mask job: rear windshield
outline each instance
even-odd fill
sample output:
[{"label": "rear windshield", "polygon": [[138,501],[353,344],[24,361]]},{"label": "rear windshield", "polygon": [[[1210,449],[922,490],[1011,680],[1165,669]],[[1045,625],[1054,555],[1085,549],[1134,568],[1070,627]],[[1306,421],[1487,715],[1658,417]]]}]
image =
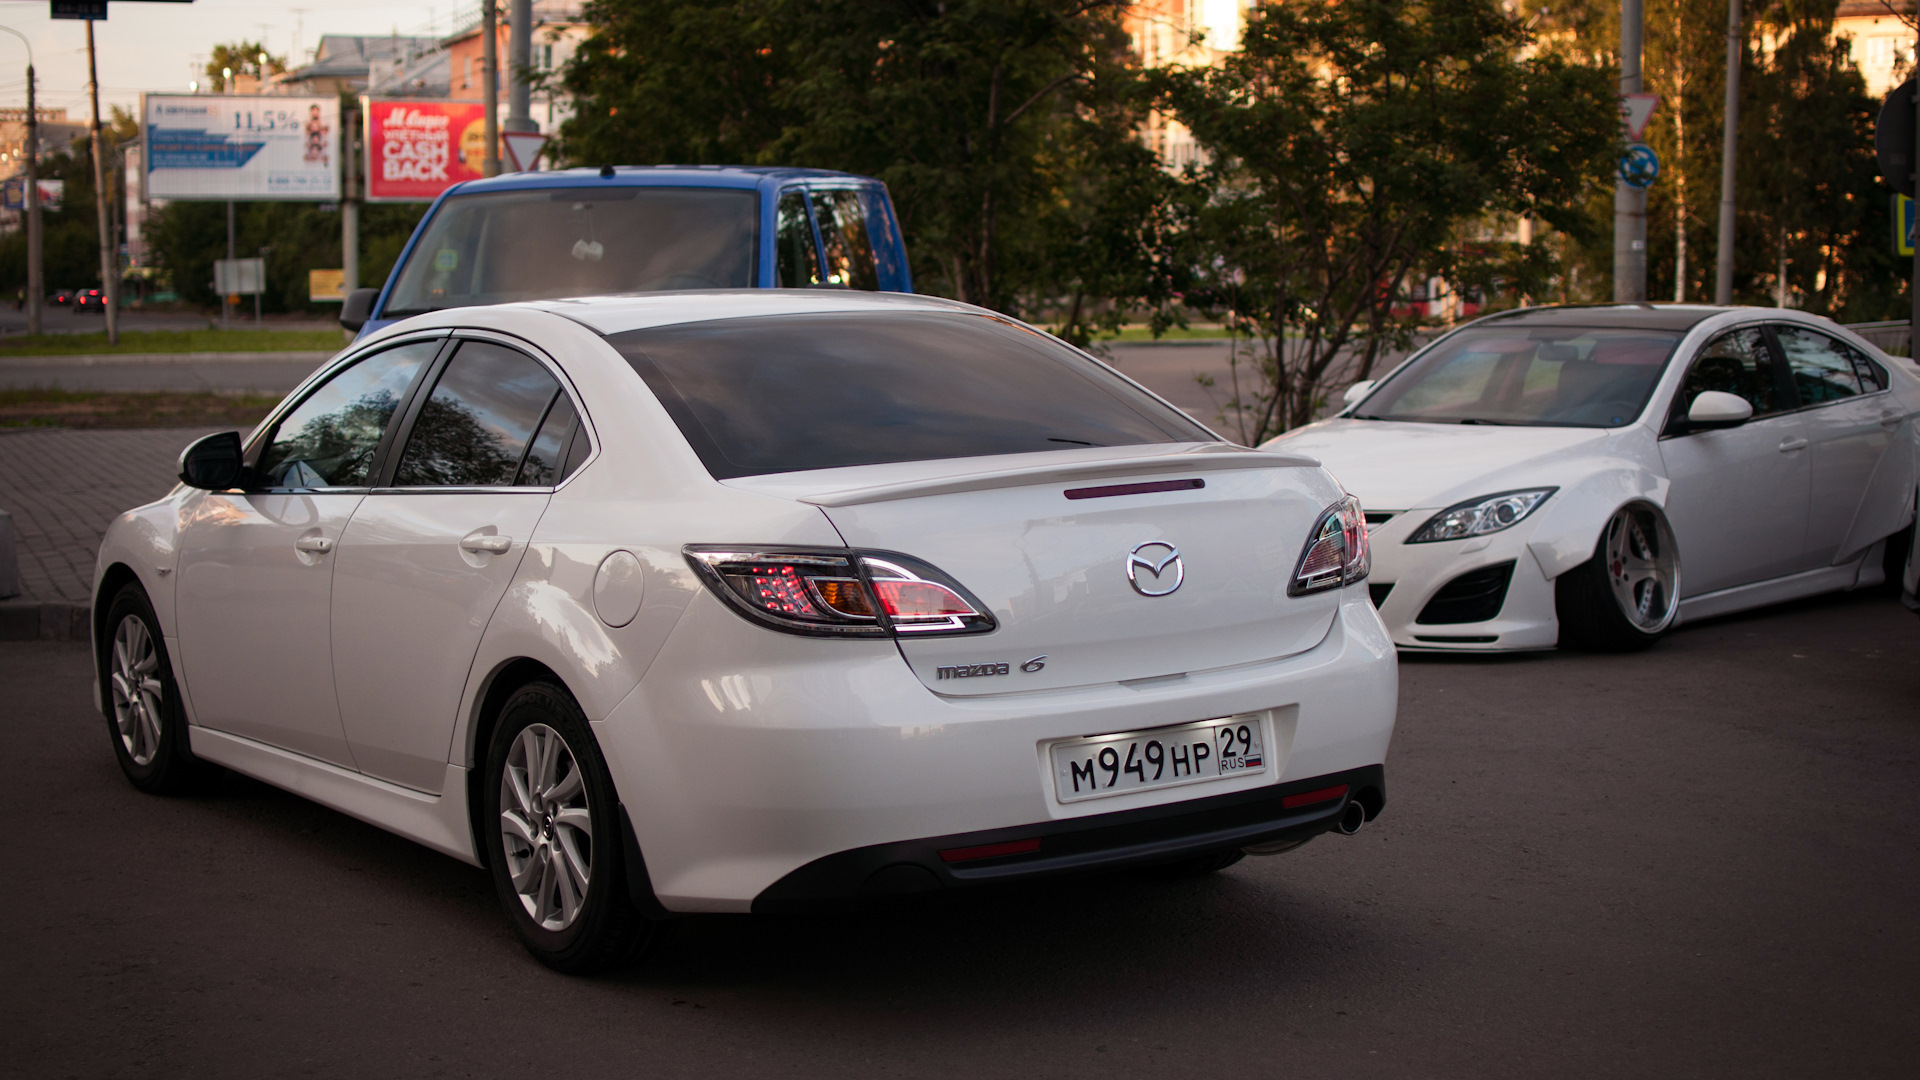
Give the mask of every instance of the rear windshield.
[{"label": "rear windshield", "polygon": [[395,318],[441,308],[576,296],[666,290],[753,287],[757,255],[758,197],[754,191],[727,189],[614,187],[515,191],[450,197],[439,207],[402,269],[382,316]]},{"label": "rear windshield", "polygon": [[1615,427],[1631,423],[1642,411],[1681,334],[1648,330],[1553,327],[1466,328],[1441,340],[1365,399],[1353,415],[1359,418],[1404,421],[1591,427]]},{"label": "rear windshield", "polygon": [[609,338],[653,390],[710,472],[720,478],[870,464],[1111,446],[1216,440],[1210,432],[1093,360],[1043,334],[990,317],[953,313],[843,313],[767,317],[709,322],[627,332]]}]

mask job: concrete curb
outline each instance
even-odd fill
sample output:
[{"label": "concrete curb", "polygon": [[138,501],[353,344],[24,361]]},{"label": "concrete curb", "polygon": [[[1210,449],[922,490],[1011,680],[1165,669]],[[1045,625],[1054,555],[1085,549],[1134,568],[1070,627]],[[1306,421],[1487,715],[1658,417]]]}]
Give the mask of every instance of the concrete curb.
[{"label": "concrete curb", "polygon": [[62,601],[47,602],[26,600],[0,601],[0,641],[52,640],[59,641],[88,641],[90,625],[90,608],[85,604]]}]

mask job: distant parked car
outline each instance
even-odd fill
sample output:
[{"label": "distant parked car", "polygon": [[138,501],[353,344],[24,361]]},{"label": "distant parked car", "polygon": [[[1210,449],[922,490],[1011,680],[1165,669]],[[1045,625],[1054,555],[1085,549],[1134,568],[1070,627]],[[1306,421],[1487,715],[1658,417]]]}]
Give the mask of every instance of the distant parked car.
[{"label": "distant parked car", "polygon": [[1781,309],[1626,305],[1523,309],[1479,319],[1436,340],[1377,383],[1356,383],[1340,416],[1284,435],[1264,448],[1319,459],[1365,507],[1375,559],[1370,588],[1393,639],[1401,649],[1495,651],[1574,645],[1607,649],[1643,648],[1685,619],[1698,619],[1825,592],[1872,586],[1905,577],[1915,502],[1920,384],[1913,367],[1823,317]]},{"label": "distant parked car", "polygon": [[106,298],[100,289],[85,289],[76,291],[73,295],[73,304],[75,313],[95,313],[104,314],[106,302]]},{"label": "distant parked car", "polygon": [[664,291],[754,288],[837,288],[863,291],[912,293],[911,278],[896,217],[885,185],[873,178],[824,170],[732,167],[604,167],[506,175],[454,185],[427,210],[382,289],[357,289],[344,302],[340,322],[363,337],[400,318],[442,309],[583,296]]},{"label": "distant parked car", "polygon": [[54,292],[50,298],[51,304],[55,306],[72,306],[74,295],[73,290],[61,289]]}]

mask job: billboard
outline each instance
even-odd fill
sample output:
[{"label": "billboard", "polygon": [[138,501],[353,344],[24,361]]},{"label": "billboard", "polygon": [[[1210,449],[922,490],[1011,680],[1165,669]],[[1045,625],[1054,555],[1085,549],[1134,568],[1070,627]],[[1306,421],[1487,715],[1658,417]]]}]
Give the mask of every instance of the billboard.
[{"label": "billboard", "polygon": [[291,200],[336,201],[340,196],[338,99],[224,95],[145,95],[143,100],[145,193],[149,199],[210,200]]},{"label": "billboard", "polygon": [[[7,179],[0,188],[0,207],[9,210],[24,210],[26,206],[26,182],[24,176]],[[43,211],[59,211],[62,207],[64,192],[64,179],[43,179],[37,181],[40,205]]]},{"label": "billboard", "polygon": [[363,99],[366,113],[366,196],[369,201],[431,201],[453,184],[482,177],[485,152],[485,105],[479,102]]}]

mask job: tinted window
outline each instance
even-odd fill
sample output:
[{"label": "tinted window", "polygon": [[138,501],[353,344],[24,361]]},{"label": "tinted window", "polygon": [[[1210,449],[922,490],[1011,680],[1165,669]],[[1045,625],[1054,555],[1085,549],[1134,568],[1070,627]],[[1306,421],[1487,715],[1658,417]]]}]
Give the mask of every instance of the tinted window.
[{"label": "tinted window", "polygon": [[870,291],[879,290],[878,274],[867,224],[867,200],[859,190],[815,190],[812,195],[825,253],[826,283]]},{"label": "tinted window", "polygon": [[513,484],[530,439],[559,389],[557,381],[544,367],[521,352],[489,343],[469,341],[461,344],[414,421],[394,479],[395,486],[503,486]]},{"label": "tinted window", "polygon": [[329,379],[275,426],[257,464],[270,486],[292,488],[351,487],[368,485],[371,462],[389,422],[415,377],[440,349],[441,340],[399,346],[361,360]]},{"label": "tinted window", "polygon": [[777,208],[776,286],[784,288],[807,287],[821,283],[817,246],[805,195],[799,191],[788,191],[781,195]]},{"label": "tinted window", "polygon": [[1215,441],[1201,426],[1051,337],[987,317],[939,313],[780,316],[704,323],[628,332],[610,338],[652,388],[711,473],[717,478],[875,463],[1182,441]]},{"label": "tinted window", "polygon": [[562,460],[575,426],[575,411],[571,399],[561,393],[554,401],[520,468],[517,484],[523,486],[551,486],[562,478]]},{"label": "tinted window", "polygon": [[[1796,326],[1775,325],[1775,334],[1785,358],[1801,404],[1812,405],[1858,395],[1861,391],[1854,351],[1838,341],[1825,335]],[[1869,389],[1878,389],[1875,385],[1869,384]]]},{"label": "tinted window", "polygon": [[1442,339],[1365,400],[1355,415],[1367,419],[1457,423],[1466,422],[1605,427],[1631,423],[1641,412],[1680,335],[1671,332],[1560,327],[1495,327],[1468,328]]},{"label": "tinted window", "polygon": [[1711,390],[1733,394],[1748,401],[1756,417],[1780,411],[1774,367],[1764,336],[1759,328],[1747,328],[1723,334],[1707,345],[1692,363],[1674,400],[1672,416],[1684,418],[1699,393]]},{"label": "tinted window", "polygon": [[560,297],[661,290],[752,287],[757,255],[758,196],[751,190],[609,187],[505,192],[449,198],[434,215],[401,271],[384,315],[391,317],[439,308]]}]

